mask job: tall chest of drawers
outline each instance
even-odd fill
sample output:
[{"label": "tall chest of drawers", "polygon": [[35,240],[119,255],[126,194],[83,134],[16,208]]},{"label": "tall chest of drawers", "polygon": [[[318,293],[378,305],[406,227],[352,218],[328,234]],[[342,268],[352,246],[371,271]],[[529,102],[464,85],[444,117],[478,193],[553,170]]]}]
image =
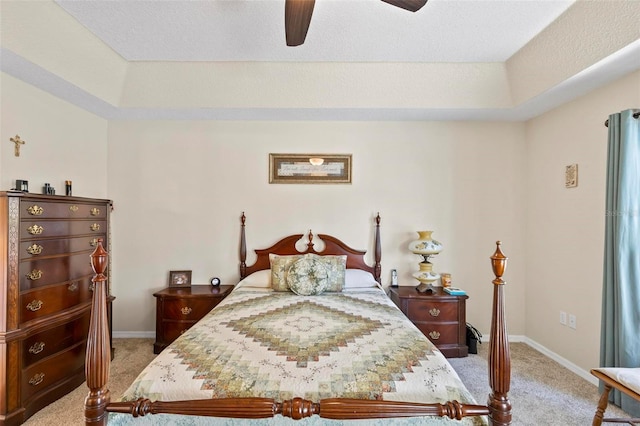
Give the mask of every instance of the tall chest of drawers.
[{"label": "tall chest of drawers", "polygon": [[[91,309],[93,271],[89,259],[99,238],[109,248],[109,219],[111,204],[110,200],[32,194],[16,192],[0,192],[0,254],[2,258],[0,284],[0,425],[19,425],[41,408],[72,390],[84,381],[84,367],[86,343]],[[108,306],[108,316],[111,323],[111,297]]]}]

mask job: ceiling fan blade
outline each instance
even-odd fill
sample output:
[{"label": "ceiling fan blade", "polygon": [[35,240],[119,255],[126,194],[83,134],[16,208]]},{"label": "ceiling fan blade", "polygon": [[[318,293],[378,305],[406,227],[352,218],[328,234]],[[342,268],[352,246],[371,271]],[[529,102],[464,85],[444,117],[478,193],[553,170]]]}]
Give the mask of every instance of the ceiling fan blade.
[{"label": "ceiling fan blade", "polygon": [[427,0],[381,0],[394,6],[396,6],[409,11],[414,12],[418,11],[420,9],[426,4]]},{"label": "ceiling fan blade", "polygon": [[286,42],[287,46],[297,46],[303,44],[305,40],[310,23],[314,7],[315,0],[285,0],[285,20]]}]

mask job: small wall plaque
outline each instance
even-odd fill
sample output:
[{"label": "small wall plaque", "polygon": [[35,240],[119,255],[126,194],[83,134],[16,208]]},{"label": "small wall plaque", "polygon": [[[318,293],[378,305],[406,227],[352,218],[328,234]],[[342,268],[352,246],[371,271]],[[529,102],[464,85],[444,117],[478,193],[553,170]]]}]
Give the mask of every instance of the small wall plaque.
[{"label": "small wall plaque", "polygon": [[573,164],[566,166],[565,177],[565,188],[573,188],[578,186],[578,164]]}]

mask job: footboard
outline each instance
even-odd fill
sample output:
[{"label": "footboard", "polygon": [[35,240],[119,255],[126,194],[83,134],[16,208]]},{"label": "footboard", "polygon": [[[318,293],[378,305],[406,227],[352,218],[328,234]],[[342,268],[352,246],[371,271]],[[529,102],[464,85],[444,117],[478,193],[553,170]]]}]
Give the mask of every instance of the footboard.
[{"label": "footboard", "polygon": [[85,421],[87,425],[106,425],[108,412],[127,413],[135,417],[151,414],[174,414],[253,419],[282,415],[296,420],[315,415],[325,418],[340,420],[432,416],[446,417],[459,420],[468,416],[487,415],[491,425],[507,426],[511,424],[511,404],[508,398],[510,382],[510,357],[504,310],[504,283],[502,276],[505,270],[507,259],[501,251],[499,241],[491,260],[494,276],[494,295],[488,366],[491,391],[487,405],[464,404],[454,401],[443,403],[422,403],[336,398],[325,399],[315,402],[299,398],[283,401],[266,398],[241,398],[207,399],[184,401],[152,401],[142,398],[135,401],[111,403],[107,384],[110,365],[109,338],[106,310],[106,278],[104,274],[107,263],[107,255],[100,240],[90,259],[95,272],[93,302],[86,358],[86,373],[89,392],[84,405]]}]

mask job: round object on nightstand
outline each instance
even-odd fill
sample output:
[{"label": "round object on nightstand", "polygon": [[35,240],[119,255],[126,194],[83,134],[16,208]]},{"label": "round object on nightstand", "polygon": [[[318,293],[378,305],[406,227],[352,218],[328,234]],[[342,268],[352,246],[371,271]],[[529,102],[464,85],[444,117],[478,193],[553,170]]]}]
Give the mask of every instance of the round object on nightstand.
[{"label": "round object on nightstand", "polygon": [[219,278],[215,277],[213,277],[212,279],[211,277],[210,284],[215,287],[216,287],[220,285],[221,281]]}]

